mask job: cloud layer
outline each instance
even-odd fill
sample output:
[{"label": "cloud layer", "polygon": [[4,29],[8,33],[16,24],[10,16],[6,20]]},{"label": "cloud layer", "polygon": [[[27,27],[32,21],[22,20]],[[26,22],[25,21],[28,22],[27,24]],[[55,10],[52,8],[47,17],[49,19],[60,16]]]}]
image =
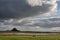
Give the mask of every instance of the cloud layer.
[{"label": "cloud layer", "polygon": [[12,18],[22,18],[34,16],[43,14],[48,13],[48,14],[55,11],[57,7],[56,2],[56,0],[52,0],[54,1],[50,0],[51,1],[46,0],[0,0],[0,18],[9,18],[7,19]]},{"label": "cloud layer", "polygon": [[11,19],[3,21],[4,20],[0,21],[0,30],[11,30],[13,28],[17,28],[18,30],[25,31],[45,31],[43,32],[49,31],[54,32],[52,31],[57,32],[59,32],[60,28],[59,30],[60,26],[60,18],[55,18],[45,19],[41,19],[31,18],[28,18],[24,19],[20,19],[22,20],[18,19]]},{"label": "cloud layer", "polygon": [[[48,14],[50,15],[50,13],[52,13],[56,11],[57,9],[57,5],[56,1],[58,0],[0,0],[0,29],[1,31],[10,30],[13,28],[17,28],[18,30],[25,31],[48,31],[46,30],[51,31],[53,31],[59,28],[60,24],[59,26],[60,22],[60,18],[46,19],[42,19],[30,18],[30,17],[44,14],[49,15]],[[27,17],[27,18],[26,19],[26,17]],[[56,29],[56,27],[57,27],[57,28]],[[47,13],[47,14],[46,14],[46,13]]]}]

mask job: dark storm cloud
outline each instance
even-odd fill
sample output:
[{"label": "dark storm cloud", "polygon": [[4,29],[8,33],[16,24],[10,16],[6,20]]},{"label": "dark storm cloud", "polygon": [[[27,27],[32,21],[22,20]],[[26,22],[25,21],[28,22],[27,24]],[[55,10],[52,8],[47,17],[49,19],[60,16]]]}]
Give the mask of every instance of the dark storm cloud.
[{"label": "dark storm cloud", "polygon": [[[60,26],[59,24],[60,24],[60,22],[57,22],[57,19],[56,22],[54,22],[55,21],[55,19],[52,19],[52,20],[51,19],[47,19],[45,20],[43,19],[43,20],[40,19],[40,20],[38,20],[36,19],[36,20],[39,21],[37,22],[33,20],[33,21],[29,21],[29,20],[27,20],[27,19],[30,19],[30,18],[27,18],[25,21],[25,17],[32,17],[32,16],[41,15],[42,14],[48,13],[47,16],[50,12],[53,12],[56,11],[57,5],[56,5],[57,3],[56,3],[56,0],[50,0],[50,2],[48,0],[43,0],[43,3],[42,0],[0,0],[0,30],[11,30],[12,28],[16,28],[20,30],[27,31],[29,30],[29,31],[47,31],[47,30],[51,30],[50,27],[52,28],[54,26],[56,27],[56,26]],[[23,19],[20,19],[20,18],[23,18]],[[52,24],[51,22],[53,22]],[[7,18],[7,19],[4,19]],[[34,19],[34,18],[31,18]],[[14,19],[14,18],[16,18]],[[58,20],[59,21],[59,19]],[[19,18],[19,19],[18,19]],[[48,27],[49,27],[49,28]],[[48,29],[47,29],[48,28]]]},{"label": "dark storm cloud", "polygon": [[[42,3],[41,7],[40,5],[36,6],[33,6],[32,8],[32,6],[28,4],[27,0],[0,0],[0,18],[23,18],[33,16],[43,14],[51,11],[51,8],[54,6],[52,4],[48,4]],[[33,1],[34,0],[32,0],[32,1]],[[40,0],[40,1],[41,1],[42,0]]]}]

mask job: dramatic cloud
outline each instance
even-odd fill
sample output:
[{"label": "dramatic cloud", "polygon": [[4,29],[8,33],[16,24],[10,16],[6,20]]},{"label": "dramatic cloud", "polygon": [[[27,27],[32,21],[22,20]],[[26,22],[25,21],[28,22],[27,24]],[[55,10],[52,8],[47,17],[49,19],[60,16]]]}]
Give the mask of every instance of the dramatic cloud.
[{"label": "dramatic cloud", "polygon": [[[50,15],[50,13],[52,13],[56,11],[57,9],[57,5],[56,1],[58,0],[0,0],[0,30],[4,31],[7,30],[11,30],[13,28],[17,28],[18,30],[25,31],[48,31],[46,30],[51,31],[55,30],[55,27],[58,27],[60,26],[59,23],[60,25],[60,19],[56,18],[55,20],[55,18],[51,19],[40,19],[36,18],[38,19],[34,18],[31,18],[32,16],[43,15],[41,14],[46,15]],[[59,28],[57,28],[57,29],[58,29]]]},{"label": "dramatic cloud", "polygon": [[21,19],[11,19],[3,21],[4,20],[0,21],[0,27],[1,29],[0,30],[11,30],[13,28],[17,28],[18,30],[25,31],[49,31],[54,32],[52,31],[57,32],[60,30],[59,27],[60,29],[60,18],[55,18],[45,19],[33,18],[27,18],[23,19],[19,20]]},{"label": "dramatic cloud", "polygon": [[0,18],[9,18],[7,19],[12,18],[22,18],[34,16],[43,14],[48,13],[48,14],[55,11],[57,7],[56,2],[56,0],[0,0]]}]

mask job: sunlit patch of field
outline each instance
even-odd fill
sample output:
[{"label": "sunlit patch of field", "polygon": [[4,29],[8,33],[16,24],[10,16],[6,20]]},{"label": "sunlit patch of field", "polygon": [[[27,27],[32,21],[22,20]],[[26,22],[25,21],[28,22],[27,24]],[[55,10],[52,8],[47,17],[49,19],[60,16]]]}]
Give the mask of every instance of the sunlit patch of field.
[{"label": "sunlit patch of field", "polygon": [[17,35],[13,36],[15,35],[9,36],[0,36],[0,40],[60,40],[60,34],[55,34],[57,35],[24,35],[16,36]]}]

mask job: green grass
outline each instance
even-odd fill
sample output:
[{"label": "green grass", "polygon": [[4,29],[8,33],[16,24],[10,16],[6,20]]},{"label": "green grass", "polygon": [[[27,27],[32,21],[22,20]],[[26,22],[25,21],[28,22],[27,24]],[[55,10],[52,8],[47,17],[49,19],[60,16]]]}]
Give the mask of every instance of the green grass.
[{"label": "green grass", "polygon": [[0,40],[60,40],[60,35],[41,35],[39,36],[0,36]]}]

